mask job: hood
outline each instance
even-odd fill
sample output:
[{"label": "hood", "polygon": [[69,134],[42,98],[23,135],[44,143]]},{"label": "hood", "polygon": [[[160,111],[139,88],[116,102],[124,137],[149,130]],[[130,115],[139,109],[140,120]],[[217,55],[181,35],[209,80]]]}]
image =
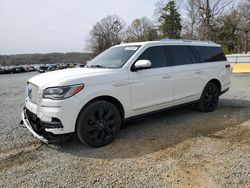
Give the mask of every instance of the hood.
[{"label": "hood", "polygon": [[27,81],[37,86],[41,89],[43,89],[47,87],[51,87],[63,85],[68,82],[70,82],[69,83],[75,79],[76,79],[93,76],[98,75],[106,74],[111,72],[115,70],[111,69],[107,69],[89,68],[74,68],[70,69],[67,69],[50,72],[49,72],[35,76]]}]

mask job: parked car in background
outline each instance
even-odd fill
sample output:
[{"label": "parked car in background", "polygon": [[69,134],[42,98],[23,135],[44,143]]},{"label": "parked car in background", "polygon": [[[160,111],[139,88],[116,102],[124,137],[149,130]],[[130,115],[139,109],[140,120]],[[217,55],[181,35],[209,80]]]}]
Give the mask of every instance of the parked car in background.
[{"label": "parked car in background", "polygon": [[31,66],[27,65],[22,65],[22,66],[25,70],[25,72],[29,72],[29,67]]},{"label": "parked car in background", "polygon": [[55,64],[50,64],[52,65],[48,65],[48,67],[47,71],[53,71],[58,70],[58,66]]},{"label": "parked car in background", "polygon": [[39,73],[44,73],[48,70],[48,66],[40,66],[38,70]]},{"label": "parked car in background", "polygon": [[59,64],[58,63],[58,68],[59,70],[64,69],[68,68],[67,67],[67,64],[63,63]]},{"label": "parked car in background", "polygon": [[24,67],[20,66],[14,66],[11,72],[14,73],[22,73],[26,72],[26,69]]},{"label": "parked car in background", "polygon": [[0,74],[4,74],[5,72],[4,68],[0,67]]},{"label": "parked car in background", "polygon": [[14,69],[14,67],[12,66],[6,66],[4,67],[5,73],[6,74],[8,74],[13,73]]},{"label": "parked car in background", "polygon": [[24,65],[19,65],[15,66],[2,66],[0,69],[0,74],[6,74],[17,73],[21,73],[33,71],[36,71],[36,68],[34,66]]},{"label": "parked car in background", "polygon": [[76,68],[82,68],[86,66],[85,64],[79,64],[74,67]]},{"label": "parked car in background", "polygon": [[27,69],[31,72],[37,71],[35,70],[37,69],[33,66],[29,66],[29,69]]}]

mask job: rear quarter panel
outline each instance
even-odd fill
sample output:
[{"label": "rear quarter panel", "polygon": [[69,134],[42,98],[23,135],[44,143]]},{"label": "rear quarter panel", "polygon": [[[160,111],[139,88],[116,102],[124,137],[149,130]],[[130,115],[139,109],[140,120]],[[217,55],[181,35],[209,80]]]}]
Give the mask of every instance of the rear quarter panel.
[{"label": "rear quarter panel", "polygon": [[219,62],[215,62],[203,63],[200,65],[202,70],[203,70],[203,74],[202,75],[205,82],[204,81],[205,85],[204,84],[203,89],[205,86],[210,80],[215,79],[219,80],[221,84],[221,91],[222,91],[230,87],[230,69],[227,69],[226,66],[229,63],[226,61],[217,61]]}]

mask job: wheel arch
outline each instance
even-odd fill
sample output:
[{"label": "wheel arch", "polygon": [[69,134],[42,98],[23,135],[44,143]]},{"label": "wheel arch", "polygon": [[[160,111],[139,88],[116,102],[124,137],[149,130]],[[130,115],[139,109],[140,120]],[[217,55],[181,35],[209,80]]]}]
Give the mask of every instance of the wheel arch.
[{"label": "wheel arch", "polygon": [[223,91],[221,91],[222,87],[222,86],[219,80],[215,78],[213,79],[212,79],[207,83],[212,83],[216,84],[218,88],[220,93]]},{"label": "wheel arch", "polygon": [[123,106],[121,102],[116,98],[108,95],[102,95],[104,96],[99,96],[92,99],[85,104],[80,111],[77,116],[76,123],[77,124],[79,117],[82,111],[89,105],[95,101],[105,101],[109,102],[114,105],[115,105],[118,110],[120,113],[122,119],[124,119],[125,115],[125,111]]}]

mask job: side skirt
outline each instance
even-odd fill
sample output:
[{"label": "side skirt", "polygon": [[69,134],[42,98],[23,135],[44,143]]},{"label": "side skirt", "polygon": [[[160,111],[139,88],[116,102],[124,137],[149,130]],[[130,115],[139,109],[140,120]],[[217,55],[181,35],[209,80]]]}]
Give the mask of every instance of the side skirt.
[{"label": "side skirt", "polygon": [[128,121],[136,119],[147,116],[152,114],[156,114],[157,113],[169,110],[179,108],[193,104],[200,102],[198,101],[200,100],[195,100],[197,101],[194,101],[178,105],[162,109],[150,112],[143,114],[142,114],[135,116],[124,119],[125,122]]}]

